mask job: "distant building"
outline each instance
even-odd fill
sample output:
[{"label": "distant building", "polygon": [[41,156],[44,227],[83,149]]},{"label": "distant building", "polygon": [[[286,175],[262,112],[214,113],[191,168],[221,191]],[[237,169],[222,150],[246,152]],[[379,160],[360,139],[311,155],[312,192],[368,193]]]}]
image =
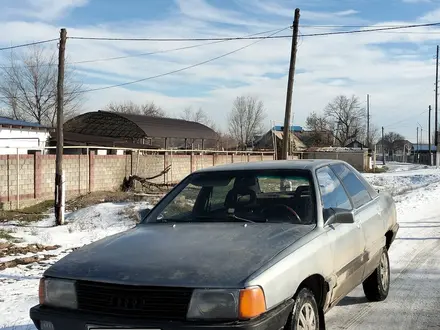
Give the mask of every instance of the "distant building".
[{"label": "distant building", "polygon": [[363,149],[368,149],[368,147],[362,143],[357,140],[353,140],[353,141],[345,145],[346,148]]},{"label": "distant building", "polygon": [[32,151],[44,149],[50,133],[50,128],[41,125],[37,123],[35,123],[12,119],[4,117],[0,117],[0,154],[4,155],[7,154],[17,154],[17,147],[19,154],[27,154]]},{"label": "distant building", "polygon": [[[103,111],[96,111],[83,114],[68,120],[64,125],[64,142],[66,145],[114,147],[133,149],[156,149],[160,148],[199,149],[212,147],[215,148],[219,138],[216,132],[204,125],[199,123],[178,119],[146,116]],[[51,140],[53,145],[57,140],[54,135]]]},{"label": "distant building", "polygon": [[[277,157],[279,158],[281,155],[283,136],[284,135],[282,126],[275,126],[267,132],[256,141],[253,146],[253,150],[260,151],[272,151],[277,150]],[[291,130],[290,139],[290,147],[289,154],[296,152],[305,150],[307,147],[295,133],[302,131],[302,127],[298,126],[291,126]]]},{"label": "distant building", "polygon": [[332,132],[325,130],[323,131],[307,131],[295,132],[295,135],[308,147],[329,147],[334,146],[336,142]]},{"label": "distant building", "polygon": [[[413,153],[429,153],[429,144],[414,144],[412,150]],[[437,150],[436,145],[435,147],[432,143],[431,148],[431,152],[436,152]]]}]

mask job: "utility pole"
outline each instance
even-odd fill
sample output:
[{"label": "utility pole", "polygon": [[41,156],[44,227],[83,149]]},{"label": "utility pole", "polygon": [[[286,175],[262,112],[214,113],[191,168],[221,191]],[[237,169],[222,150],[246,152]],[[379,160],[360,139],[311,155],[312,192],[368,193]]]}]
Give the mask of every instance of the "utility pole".
[{"label": "utility pole", "polygon": [[63,28],[60,32],[60,34],[58,68],[57,95],[57,103],[56,107],[57,113],[57,130],[56,134],[57,138],[56,153],[56,162],[55,185],[55,216],[57,225],[64,225],[64,206],[65,202],[64,189],[63,160],[63,149],[64,145],[63,128],[64,117],[63,113],[64,95],[64,80],[65,58],[65,51],[67,36],[67,31]]},{"label": "utility pole", "polygon": [[434,141],[436,148],[436,152],[435,161],[437,168],[439,165],[440,158],[438,138],[439,133],[438,128],[438,94],[439,74],[439,45],[437,45],[436,58],[436,68],[435,97],[435,137],[435,141]]},{"label": "utility pole", "polygon": [[367,94],[367,148],[370,148],[370,96],[371,95]]},{"label": "utility pole", "polygon": [[419,160],[419,152],[420,154],[419,147],[419,127],[417,127],[417,138],[416,143],[417,149],[416,147],[417,153],[416,160],[418,161],[416,161],[418,164]]},{"label": "utility pole", "polygon": [[429,159],[428,161],[430,166],[432,166],[432,156],[431,139],[431,113],[432,109],[430,104],[429,106],[429,110],[428,127],[428,135],[429,153]]},{"label": "utility pole", "polygon": [[382,125],[382,144],[381,142],[382,146],[383,160],[383,165],[385,165],[385,156],[384,141],[384,128]]},{"label": "utility pole", "polygon": [[293,32],[291,49],[291,53],[289,73],[287,90],[286,101],[285,116],[284,120],[283,139],[282,152],[281,159],[287,160],[289,147],[290,137],[291,107],[292,109],[292,98],[294,79],[296,60],[297,49],[299,28],[300,9],[296,7],[293,25]]}]

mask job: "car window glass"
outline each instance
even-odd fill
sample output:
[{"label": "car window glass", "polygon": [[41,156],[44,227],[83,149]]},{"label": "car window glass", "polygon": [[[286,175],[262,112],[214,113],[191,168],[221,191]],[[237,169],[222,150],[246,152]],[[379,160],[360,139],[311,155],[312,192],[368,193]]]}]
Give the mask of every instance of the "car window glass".
[{"label": "car window glass", "polygon": [[339,180],[329,167],[325,167],[317,170],[317,179],[319,184],[319,188],[321,193],[321,197],[324,210],[334,209],[353,210],[349,199],[344,189]]},{"label": "car window glass", "polygon": [[157,218],[157,220],[168,219],[172,219],[177,216],[184,214],[191,213],[193,209],[198,196],[201,190],[201,187],[190,184],[184,188],[176,198],[167,205]]},{"label": "car window glass", "polygon": [[227,195],[230,192],[234,185],[235,179],[234,181],[234,177],[229,183],[228,185],[224,186],[213,186],[212,188],[212,192],[210,198],[210,210],[216,210],[224,207]]},{"label": "car window glass", "polygon": [[244,170],[197,173],[190,176],[177,187],[171,194],[161,201],[152,213],[146,218],[146,222],[227,222],[286,223],[306,225],[316,225],[316,205],[311,172],[304,170],[285,170],[270,169],[266,170]]},{"label": "car window glass", "polygon": [[336,165],[332,165],[331,167],[339,177],[342,181],[347,191],[353,202],[355,208],[358,208],[372,200],[371,197],[367,189],[363,183],[359,179],[354,172],[349,169],[348,167],[343,164],[338,164]]},{"label": "car window glass", "polygon": [[301,177],[287,177],[283,178],[279,176],[275,176],[271,177],[267,176],[257,176],[258,182],[261,193],[267,193],[276,192],[278,193],[284,191],[296,191],[300,186],[304,186],[309,187],[309,180],[305,178]]}]

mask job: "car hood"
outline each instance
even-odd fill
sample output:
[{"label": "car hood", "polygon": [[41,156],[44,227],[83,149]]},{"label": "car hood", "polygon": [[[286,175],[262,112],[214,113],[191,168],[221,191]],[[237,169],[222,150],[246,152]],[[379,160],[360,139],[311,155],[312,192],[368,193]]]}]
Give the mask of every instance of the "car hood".
[{"label": "car hood", "polygon": [[174,225],[166,224],[144,224],[122,233],[108,237],[77,250],[60,260],[46,271],[45,276],[123,284],[154,286],[217,287],[231,287],[242,286],[247,278],[279,253],[299,239],[313,230],[316,226],[282,223],[278,224],[208,223],[187,223]]}]

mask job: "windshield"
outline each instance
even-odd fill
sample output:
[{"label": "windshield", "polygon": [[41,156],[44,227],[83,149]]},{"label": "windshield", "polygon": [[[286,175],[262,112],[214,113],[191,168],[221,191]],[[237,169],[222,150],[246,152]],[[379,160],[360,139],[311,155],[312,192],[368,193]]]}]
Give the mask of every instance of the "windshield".
[{"label": "windshield", "polygon": [[151,212],[145,222],[255,222],[259,223],[270,222],[284,222],[309,225],[316,223],[315,210],[315,201],[309,172],[303,171],[266,171],[242,171],[198,173],[191,175],[185,180]]}]

